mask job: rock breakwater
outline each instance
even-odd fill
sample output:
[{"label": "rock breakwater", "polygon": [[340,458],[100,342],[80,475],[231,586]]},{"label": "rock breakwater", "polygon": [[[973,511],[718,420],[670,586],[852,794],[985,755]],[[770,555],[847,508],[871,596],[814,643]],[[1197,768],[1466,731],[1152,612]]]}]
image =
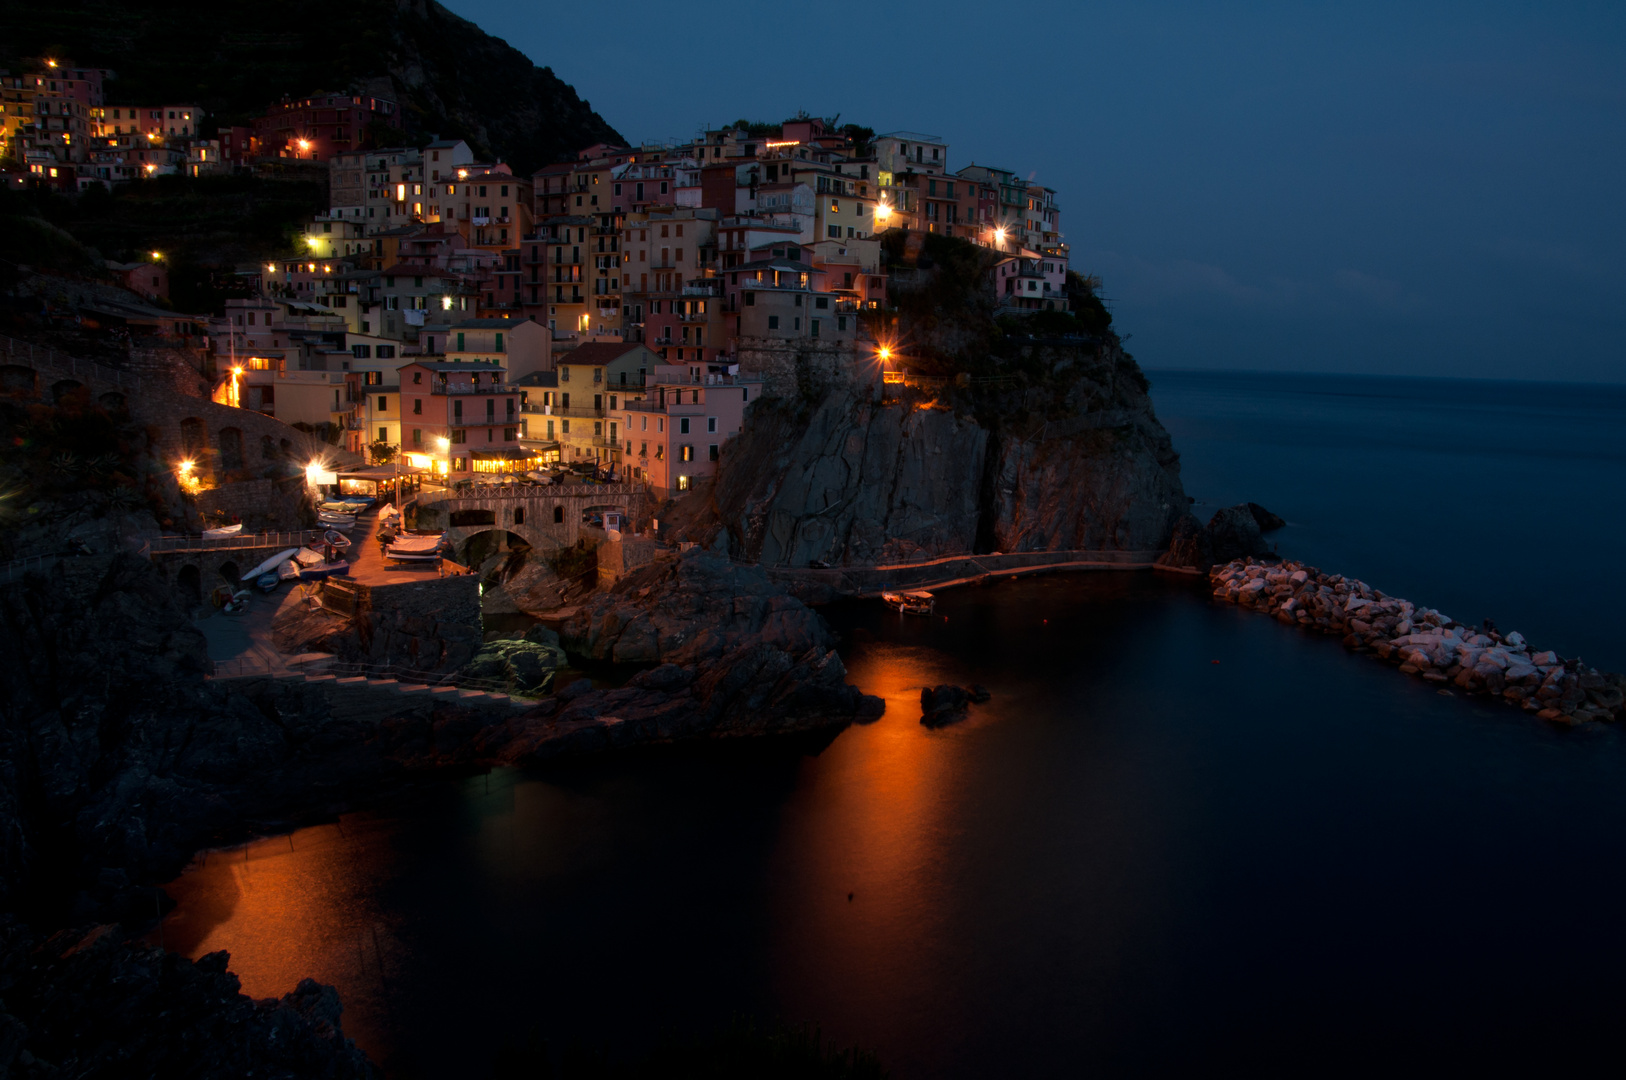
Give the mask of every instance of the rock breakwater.
[{"label": "rock breakwater", "polygon": [[1295,560],[1269,564],[1245,557],[1210,569],[1214,597],[1271,615],[1282,622],[1341,637],[1346,647],[1395,663],[1402,672],[1467,694],[1496,696],[1549,722],[1570,723],[1620,720],[1626,712],[1626,677],[1590,668],[1578,658],[1562,658],[1552,651],[1536,651],[1518,632],[1501,633],[1489,625],[1473,629],[1438,611],[1382,592],[1357,579],[1329,574]]}]

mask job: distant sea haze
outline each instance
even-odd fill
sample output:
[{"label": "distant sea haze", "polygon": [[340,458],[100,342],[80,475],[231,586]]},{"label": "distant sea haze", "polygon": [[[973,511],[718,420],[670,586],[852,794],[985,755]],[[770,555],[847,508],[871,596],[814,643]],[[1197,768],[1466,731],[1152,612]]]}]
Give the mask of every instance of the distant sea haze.
[{"label": "distant sea haze", "polygon": [[1284,553],[1334,572],[1352,574],[1387,592],[1440,609],[1464,623],[1491,617],[1502,630],[1521,630],[1539,647],[1581,656],[1604,670],[1626,670],[1626,633],[1606,597],[1626,598],[1626,565],[1619,557],[1626,524],[1626,385],[1612,385],[1281,373],[1150,370],[1154,406],[1181,454],[1182,480],[1200,515],[1240,501],[1257,501],[1291,523],[1270,537]]}]

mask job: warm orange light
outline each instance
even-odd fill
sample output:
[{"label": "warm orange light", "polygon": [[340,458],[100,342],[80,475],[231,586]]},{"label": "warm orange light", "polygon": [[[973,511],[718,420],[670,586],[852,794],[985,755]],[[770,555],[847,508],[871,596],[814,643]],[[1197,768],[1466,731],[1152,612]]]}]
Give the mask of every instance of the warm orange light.
[{"label": "warm orange light", "polygon": [[296,144],[301,152],[309,151],[311,145],[309,141],[305,139],[299,139]]},{"label": "warm orange light", "polygon": [[877,349],[877,358],[884,362],[889,360],[892,352],[888,346],[882,345]]},{"label": "warm orange light", "polygon": [[58,65],[57,61],[53,60],[47,60],[48,67],[52,68],[56,68]]}]

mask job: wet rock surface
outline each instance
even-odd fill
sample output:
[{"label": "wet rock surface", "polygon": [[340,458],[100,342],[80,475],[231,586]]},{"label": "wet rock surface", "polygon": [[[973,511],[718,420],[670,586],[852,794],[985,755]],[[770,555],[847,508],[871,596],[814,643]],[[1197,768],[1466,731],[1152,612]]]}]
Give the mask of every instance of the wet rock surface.
[{"label": "wet rock surface", "polygon": [[964,688],[954,685],[944,684],[922,689],[921,704],[922,711],[921,724],[930,727],[937,727],[962,719],[967,715],[972,694]]},{"label": "wet rock surface", "polygon": [[1369,653],[1398,666],[1401,672],[1426,680],[1449,692],[1494,696],[1550,722],[1570,724],[1622,719],[1626,700],[1626,675],[1600,672],[1576,658],[1560,658],[1555,652],[1534,650],[1520,632],[1501,633],[1493,625],[1465,626],[1436,610],[1384,593],[1355,578],[1329,574],[1299,562],[1263,563],[1247,557],[1210,568],[1214,597],[1268,614],[1285,623],[1340,637],[1353,652]]},{"label": "wet rock surface", "polygon": [[[586,721],[604,721],[600,735],[612,746],[628,741],[663,741],[700,733],[717,736],[799,731],[838,725],[879,713],[882,703],[850,686],[832,634],[818,614],[774,583],[759,568],[731,563],[727,558],[697,549],[676,557],[667,556],[624,577],[609,592],[599,594],[561,628],[561,641],[570,652],[597,660],[654,665],[618,689],[590,691],[556,706],[546,725],[568,733]],[[534,744],[541,731],[518,737],[519,744]]]},{"label": "wet rock surface", "polygon": [[558,669],[567,665],[566,655],[555,632],[539,626],[521,637],[503,638],[486,642],[472,660],[458,672],[460,683],[475,680],[513,694],[524,696],[535,696],[548,690]]},{"label": "wet rock surface", "polygon": [[1246,503],[1218,510],[1205,526],[1190,512],[1184,512],[1174,526],[1167,552],[1156,561],[1162,566],[1200,570],[1219,562],[1268,554],[1271,548],[1262,535],[1264,531],[1285,527],[1285,521],[1256,503]]}]

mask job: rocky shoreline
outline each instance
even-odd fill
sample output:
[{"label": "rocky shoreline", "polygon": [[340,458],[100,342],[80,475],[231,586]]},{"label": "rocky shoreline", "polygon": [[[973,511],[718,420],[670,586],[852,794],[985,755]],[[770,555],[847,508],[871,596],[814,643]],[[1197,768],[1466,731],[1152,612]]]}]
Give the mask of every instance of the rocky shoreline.
[{"label": "rocky shoreline", "polygon": [[1401,672],[1465,694],[1497,697],[1546,721],[1565,724],[1626,719],[1626,676],[1598,671],[1575,658],[1564,659],[1552,651],[1534,651],[1521,633],[1501,633],[1492,626],[1468,627],[1435,610],[1384,593],[1357,579],[1327,573],[1298,561],[1266,562],[1247,557],[1210,568],[1213,597],[1271,615],[1281,622],[1341,638],[1351,651],[1372,654],[1397,665]]}]

